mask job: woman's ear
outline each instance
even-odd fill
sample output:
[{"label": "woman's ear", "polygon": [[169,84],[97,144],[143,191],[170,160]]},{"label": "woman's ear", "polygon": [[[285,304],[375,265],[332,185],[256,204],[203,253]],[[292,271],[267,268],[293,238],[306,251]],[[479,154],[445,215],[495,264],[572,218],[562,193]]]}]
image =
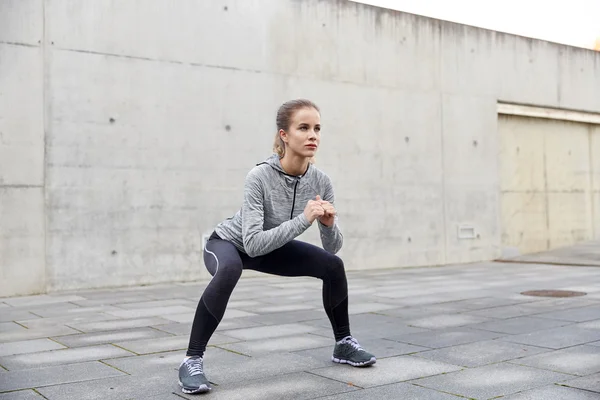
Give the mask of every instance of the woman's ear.
[{"label": "woman's ear", "polygon": [[287,134],[284,130],[280,129],[279,131],[279,135],[282,141],[287,144],[288,140]]}]

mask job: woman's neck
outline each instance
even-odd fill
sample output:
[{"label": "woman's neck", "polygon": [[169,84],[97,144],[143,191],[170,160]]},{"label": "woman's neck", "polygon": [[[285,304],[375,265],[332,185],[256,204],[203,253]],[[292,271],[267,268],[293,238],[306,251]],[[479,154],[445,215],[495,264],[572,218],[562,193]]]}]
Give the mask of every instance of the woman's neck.
[{"label": "woman's neck", "polygon": [[309,161],[307,158],[303,157],[294,156],[288,153],[286,153],[283,158],[280,159],[281,166],[286,173],[290,175],[297,176],[301,175],[305,173],[308,167]]}]

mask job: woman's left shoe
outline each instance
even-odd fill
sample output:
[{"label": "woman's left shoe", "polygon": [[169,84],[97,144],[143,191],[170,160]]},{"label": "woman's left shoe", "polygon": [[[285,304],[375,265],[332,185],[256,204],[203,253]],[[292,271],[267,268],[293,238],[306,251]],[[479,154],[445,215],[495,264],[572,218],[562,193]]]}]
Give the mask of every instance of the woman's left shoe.
[{"label": "woman's left shoe", "polygon": [[355,338],[348,336],[336,343],[333,354],[332,359],[333,362],[344,364],[348,364],[357,367],[365,367],[376,363],[376,357],[363,349]]}]

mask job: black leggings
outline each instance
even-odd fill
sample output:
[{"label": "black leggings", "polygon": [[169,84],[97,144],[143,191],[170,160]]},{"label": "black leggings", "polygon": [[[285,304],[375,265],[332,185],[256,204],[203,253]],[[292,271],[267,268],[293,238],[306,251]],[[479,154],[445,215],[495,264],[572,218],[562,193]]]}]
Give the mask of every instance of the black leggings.
[{"label": "black leggings", "polygon": [[205,244],[204,259],[205,265],[213,277],[204,292],[198,304],[192,327],[187,356],[203,356],[208,342],[224,315],[228,301],[244,269],[249,269],[282,276],[311,276],[323,280],[323,302],[325,311],[331,323],[336,341],[350,335],[348,308],[347,282],[343,263],[340,258],[316,246],[300,241],[294,240],[268,254],[253,258],[241,252],[230,242],[223,240],[214,233]]}]

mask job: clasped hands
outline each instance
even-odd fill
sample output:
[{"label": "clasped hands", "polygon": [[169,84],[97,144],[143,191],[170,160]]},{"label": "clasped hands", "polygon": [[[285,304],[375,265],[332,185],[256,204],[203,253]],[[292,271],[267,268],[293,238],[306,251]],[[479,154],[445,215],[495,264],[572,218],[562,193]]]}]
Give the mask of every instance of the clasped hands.
[{"label": "clasped hands", "polygon": [[336,214],[336,210],[330,202],[321,199],[319,195],[317,195],[315,200],[309,200],[305,208],[304,213],[306,217],[311,224],[317,219],[324,225],[328,227],[333,226],[334,220]]}]

